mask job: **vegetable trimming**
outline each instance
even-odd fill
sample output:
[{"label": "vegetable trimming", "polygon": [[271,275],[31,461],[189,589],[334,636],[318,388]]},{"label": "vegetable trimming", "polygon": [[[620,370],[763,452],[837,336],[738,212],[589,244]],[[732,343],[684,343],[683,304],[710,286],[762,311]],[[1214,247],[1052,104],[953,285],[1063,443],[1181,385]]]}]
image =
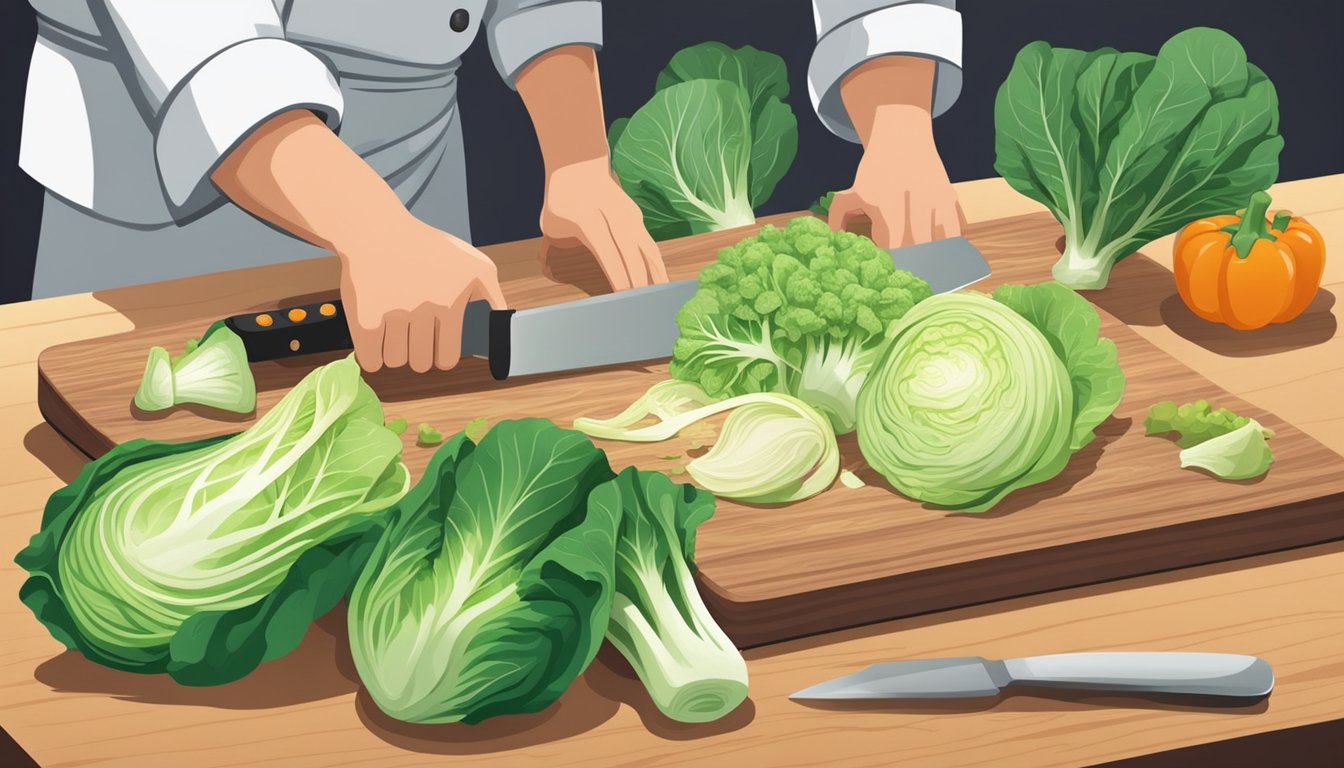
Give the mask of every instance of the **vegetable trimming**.
[{"label": "vegetable trimming", "polygon": [[705,722],[717,719],[736,709],[748,694],[747,669],[742,656],[708,613],[692,577],[696,528],[714,513],[714,497],[691,486],[674,483],[660,473],[639,471],[632,467],[622,472],[618,478],[595,489],[588,504],[622,520],[616,547],[615,590],[607,638],[627,658],[662,713],[680,722]]},{"label": "vegetable trimming", "polygon": [[135,407],[147,412],[164,410],[180,404],[193,403],[238,413],[250,413],[256,406],[256,388],[242,340],[222,323],[217,323],[208,329],[200,340],[189,340],[183,355],[171,359],[166,349],[157,346],[150,349],[142,380],[134,396]]},{"label": "vegetable trimming", "polygon": [[383,426],[383,410],[351,357],[315,369],[252,427],[232,437],[177,444],[135,440],[116,447],[87,466],[71,484],[51,495],[40,531],[16,559],[31,575],[20,591],[21,598],[59,641],[101,664],[134,672],[167,672],[182,684],[201,685],[229,682],[296,647],[311,621],[333,607],[348,591],[368,555],[385,510],[405,492],[409,483],[398,436]]},{"label": "vegetable trimming", "polygon": [[1238,415],[1225,408],[1213,409],[1205,399],[1178,406],[1172,400],[1153,405],[1144,423],[1147,436],[1176,432],[1181,468],[1198,467],[1221,479],[1240,480],[1257,477],[1267,472],[1274,459],[1266,439],[1274,437],[1274,432],[1250,418]]},{"label": "vegetable trimming", "polygon": [[[657,383],[619,415],[609,419],[579,418],[573,426],[593,438],[637,442],[665,441],[719,413],[730,411],[718,438],[708,452],[684,465],[695,483],[721,497],[752,503],[787,503],[811,497],[830,487],[839,469],[839,453],[835,436],[826,419],[798,399],[776,393],[755,393],[722,400],[711,398],[698,385],[673,379]],[[657,420],[652,424],[636,426],[651,415]]]},{"label": "vegetable trimming", "polygon": [[1016,190],[1044,204],[1064,227],[1065,249],[1052,274],[1058,281],[1077,289],[1103,289],[1114,264],[1148,242],[1172,232],[1193,219],[1238,209],[1250,194],[1275,182],[1283,139],[1278,134],[1278,98],[1265,73],[1247,61],[1243,47],[1230,35],[1215,29],[1193,28],[1174,35],[1155,56],[1104,49],[1087,52],[1033,42],[1020,51],[995,103],[996,170]]}]

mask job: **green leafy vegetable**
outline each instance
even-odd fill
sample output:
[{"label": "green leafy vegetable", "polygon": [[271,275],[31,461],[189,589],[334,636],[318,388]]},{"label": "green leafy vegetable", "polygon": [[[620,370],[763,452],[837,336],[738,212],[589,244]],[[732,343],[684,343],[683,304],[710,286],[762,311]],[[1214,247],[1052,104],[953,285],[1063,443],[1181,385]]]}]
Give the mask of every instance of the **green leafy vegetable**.
[{"label": "green leafy vegetable", "polygon": [[829,211],[836,193],[835,191],[830,191],[823,195],[809,207],[809,211],[820,217],[825,218],[829,217]]},{"label": "green leafy vegetable", "polygon": [[1152,405],[1145,421],[1146,435],[1153,436],[1174,432],[1178,434],[1177,445],[1181,447],[1180,458],[1182,468],[1198,467],[1224,479],[1246,479],[1259,476],[1268,470],[1273,458],[1266,440],[1274,436],[1273,431],[1263,427],[1253,419],[1238,415],[1225,408],[1212,409],[1207,399],[1178,406],[1171,400]]},{"label": "green leafy vegetable", "polygon": [[[1165,401],[1152,406],[1144,423],[1147,436],[1153,436],[1173,432],[1178,432],[1177,446],[1189,448],[1211,438],[1221,436],[1241,428],[1252,420],[1224,408],[1213,409],[1207,400],[1202,399],[1178,407],[1174,401]],[[1266,436],[1272,437],[1272,432]]]},{"label": "green leafy vegetable", "polygon": [[1003,286],[991,297],[976,293],[946,294],[924,301],[891,328],[889,343],[859,396],[858,437],[863,457],[901,493],[935,505],[972,512],[986,511],[1014,490],[1048,480],[1062,471],[1072,453],[1091,441],[1094,428],[1114,410],[1123,393],[1124,381],[1112,342],[1097,337],[1098,317],[1087,301],[1061,285],[1047,283],[1033,286]]},{"label": "green leafy vegetable", "polygon": [[409,426],[406,418],[398,417],[387,422],[386,427],[396,434],[400,435],[405,433]]},{"label": "green leafy vegetable", "polygon": [[696,528],[713,515],[715,498],[688,485],[677,485],[661,474],[628,468],[614,480],[598,487],[589,498],[589,508],[621,520],[615,560],[615,591],[607,637],[629,661],[662,713],[681,722],[706,722],[720,718],[738,707],[747,696],[747,668],[741,655],[710,616],[692,578]]},{"label": "green leafy vegetable", "polygon": [[714,399],[756,392],[776,392],[794,396],[826,415],[837,434],[855,429],[855,402],[860,388],[882,347],[885,328],[932,294],[927,282],[894,266],[889,253],[857,234],[832,231],[823,221],[807,216],[791,220],[783,230],[770,226],[719,253],[717,260],[700,271],[698,292],[678,312],[679,335],[669,369],[675,378],[697,383]]},{"label": "green leafy vegetable", "polygon": [[1229,433],[1214,437],[1180,452],[1181,468],[1197,467],[1205,470],[1222,479],[1237,480],[1255,478],[1267,472],[1274,459],[1266,438],[1273,434],[1252,420]]},{"label": "green leafy vegetable", "polygon": [[781,57],[746,46],[737,50],[712,41],[679,51],[658,77],[655,96],[632,116],[615,121],[609,133],[613,167],[627,193],[641,206],[649,232],[658,240],[754,223],[754,208],[764,204],[795,158],[798,140],[796,119],[785,101],[789,91],[786,68]]},{"label": "green leafy vegetable", "polygon": [[137,439],[117,447],[85,467],[73,483],[51,495],[40,530],[15,560],[31,574],[19,595],[59,641],[100,664],[135,672],[167,672],[186,685],[226,683],[295,648],[311,622],[344,597],[368,554],[385,509],[404,493],[409,483],[398,438],[383,426],[383,411],[352,357],[315,369],[250,429],[228,438],[173,445]]},{"label": "green leafy vegetable", "polygon": [[256,406],[256,388],[242,340],[232,331],[220,323],[211,327],[200,342],[188,340],[185,354],[173,360],[163,347],[154,347],[150,349],[141,383],[134,397],[135,406],[146,412],[165,410],[179,404],[193,403],[239,413],[250,413]]},{"label": "green leafy vegetable", "polygon": [[1174,35],[1155,56],[1104,49],[1086,52],[1035,42],[1021,49],[995,103],[997,171],[1016,190],[1046,205],[1064,227],[1065,251],[1053,270],[1056,280],[1079,290],[1105,287],[1113,264],[1147,243],[1199,217],[1232,211],[1276,180],[1283,139],[1278,134],[1278,101],[1274,87],[1261,70],[1247,61],[1243,47],[1230,35],[1215,29],[1193,28]]},{"label": "green leafy vegetable", "polygon": [[464,433],[468,439],[478,443],[490,427],[487,419],[478,417],[467,422],[463,429]]},{"label": "green leafy vegetable", "polygon": [[392,517],[352,595],[349,614],[351,651],[360,676],[376,704],[391,717],[417,723],[476,722],[495,715],[534,712],[551,704],[596,655],[610,614],[619,509],[587,504],[590,491],[613,476],[603,453],[582,435],[538,419],[500,422],[475,445],[461,433],[437,450],[421,481],[392,509]]},{"label": "green leafy vegetable", "polygon": [[1088,302],[1063,285],[1053,282],[1031,285],[1004,285],[993,291],[992,297],[1018,313],[1044,335],[1068,372],[1073,395],[1072,428],[1069,447],[1071,451],[1080,450],[1094,438],[1093,430],[1112,413],[1123,395],[1125,380],[1119,366],[1117,348],[1111,340],[1100,336],[1100,317]]},{"label": "green leafy vegetable", "polygon": [[851,489],[857,489],[866,486],[866,483],[852,471],[846,469],[840,472],[839,479],[844,486]]},{"label": "green leafy vegetable", "polygon": [[[718,401],[707,396],[696,384],[669,379],[656,384],[622,413],[608,420],[577,418],[573,427],[594,438],[638,442],[655,442],[669,439],[689,427],[719,413],[730,411],[717,442],[703,455],[689,462],[684,468],[699,485],[718,496],[753,503],[786,503],[810,497],[830,487],[839,469],[839,453],[834,433],[827,420],[806,404],[790,396],[774,393],[755,393]],[[651,415],[658,421],[643,427],[633,426]]]},{"label": "green leafy vegetable", "polygon": [[432,446],[440,444],[444,441],[444,435],[437,429],[426,423],[419,423],[417,431],[417,444],[424,446]]}]

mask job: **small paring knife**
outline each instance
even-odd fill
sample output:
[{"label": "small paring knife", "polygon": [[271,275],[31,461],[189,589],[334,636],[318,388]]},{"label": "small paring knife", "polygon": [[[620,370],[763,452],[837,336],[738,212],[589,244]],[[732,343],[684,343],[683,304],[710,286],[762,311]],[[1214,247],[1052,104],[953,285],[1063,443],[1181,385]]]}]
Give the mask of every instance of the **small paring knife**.
[{"label": "small paring knife", "polygon": [[1062,688],[1106,692],[1151,693],[1250,698],[1262,698],[1270,693],[1275,682],[1269,663],[1255,656],[1209,653],[1124,652],[1101,652],[1048,655],[995,661],[977,657],[918,660],[878,663],[852,674],[836,678],[796,692],[789,697],[798,700],[861,700],[992,697],[1008,686]]},{"label": "small paring knife", "polygon": [[[468,304],[463,319],[462,355],[488,358],[492,376],[499,379],[670,357],[678,334],[676,315],[681,306],[696,293],[697,280],[684,280],[524,310],[493,309],[483,300]],[[281,359],[311,353],[348,350],[352,348],[345,312],[339,300],[231,316],[222,322],[242,338],[250,362]],[[958,237],[890,250],[895,265],[926,279],[935,294],[957,290],[990,275],[989,264],[968,240]]]}]

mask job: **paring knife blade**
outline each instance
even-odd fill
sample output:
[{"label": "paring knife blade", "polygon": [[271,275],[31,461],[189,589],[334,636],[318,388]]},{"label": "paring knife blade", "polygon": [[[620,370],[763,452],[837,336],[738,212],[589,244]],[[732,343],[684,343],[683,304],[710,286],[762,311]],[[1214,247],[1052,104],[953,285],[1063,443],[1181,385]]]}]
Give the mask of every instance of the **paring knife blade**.
[{"label": "paring knife blade", "polygon": [[[463,318],[462,355],[489,358],[491,374],[498,379],[670,357],[678,334],[676,315],[681,306],[696,293],[697,280],[685,280],[524,310],[494,310],[484,301],[469,303]],[[343,308],[339,300],[274,311],[243,314],[228,318],[222,322],[242,338],[250,361],[270,360],[302,354],[350,349],[351,341]],[[968,240],[959,237],[891,250],[894,264],[927,280],[935,294],[959,289],[990,275],[989,265]]]},{"label": "paring knife blade", "polygon": [[1258,698],[1269,694],[1274,684],[1273,670],[1267,662],[1254,656],[1211,653],[1105,652],[1046,655],[997,661],[974,657],[886,662],[795,692],[790,699],[828,700],[983,697],[997,695],[1005,686],[1018,685],[1119,692],[1136,692]]}]

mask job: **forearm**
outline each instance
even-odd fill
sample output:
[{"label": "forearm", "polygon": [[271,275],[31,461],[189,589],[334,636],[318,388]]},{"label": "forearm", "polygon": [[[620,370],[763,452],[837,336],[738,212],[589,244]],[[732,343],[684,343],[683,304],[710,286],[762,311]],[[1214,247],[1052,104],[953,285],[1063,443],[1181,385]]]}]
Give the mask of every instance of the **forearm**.
[{"label": "forearm", "polygon": [[538,57],[526,66],[516,79],[517,89],[529,113],[537,135],[547,174],[573,163],[607,157],[608,151],[595,52],[588,46],[568,46],[550,51]]},{"label": "forearm", "polygon": [[304,109],[281,114],[257,128],[225,158],[211,176],[213,183],[234,203],[271,224],[312,243],[343,255],[386,227],[404,224],[411,216],[388,184],[317,117]]},{"label": "forearm", "polygon": [[847,112],[865,148],[869,147],[874,137],[885,137],[891,134],[910,134],[914,132],[931,137],[931,108],[935,63],[928,58],[892,55],[869,60],[847,75],[841,83],[841,95]]}]

